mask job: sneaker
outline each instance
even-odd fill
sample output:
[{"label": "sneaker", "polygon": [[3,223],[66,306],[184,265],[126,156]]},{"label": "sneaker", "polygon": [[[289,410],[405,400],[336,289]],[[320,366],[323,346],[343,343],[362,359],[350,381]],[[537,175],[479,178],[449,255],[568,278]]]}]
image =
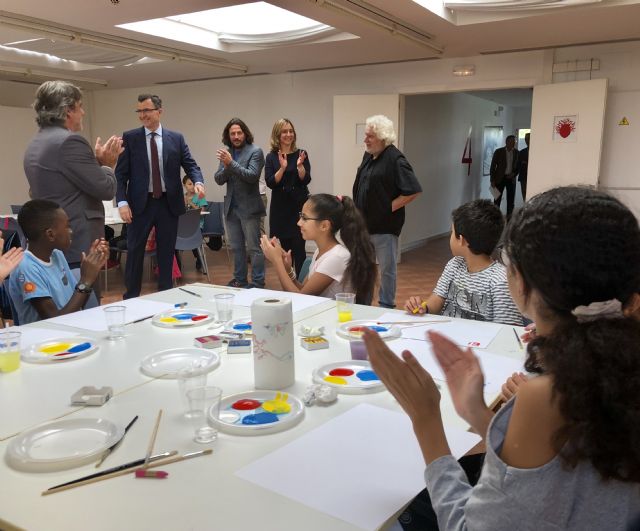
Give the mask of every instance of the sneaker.
[{"label": "sneaker", "polygon": [[231,287],[240,288],[247,288],[248,286],[249,285],[245,282],[246,283],[242,283],[236,280],[237,279],[232,279],[232,280],[228,282],[227,286]]},{"label": "sneaker", "polygon": [[257,288],[259,288],[264,289],[265,285],[264,284],[260,285],[252,283],[250,283],[246,285],[246,289]]}]

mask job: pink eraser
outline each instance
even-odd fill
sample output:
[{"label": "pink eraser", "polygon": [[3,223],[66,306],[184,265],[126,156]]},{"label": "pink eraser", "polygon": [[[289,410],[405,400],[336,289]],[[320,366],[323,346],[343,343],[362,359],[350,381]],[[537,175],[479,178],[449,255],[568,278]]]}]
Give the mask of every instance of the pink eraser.
[{"label": "pink eraser", "polygon": [[163,479],[168,476],[168,472],[162,471],[158,471],[142,469],[138,469],[135,473],[135,478],[148,478]]}]

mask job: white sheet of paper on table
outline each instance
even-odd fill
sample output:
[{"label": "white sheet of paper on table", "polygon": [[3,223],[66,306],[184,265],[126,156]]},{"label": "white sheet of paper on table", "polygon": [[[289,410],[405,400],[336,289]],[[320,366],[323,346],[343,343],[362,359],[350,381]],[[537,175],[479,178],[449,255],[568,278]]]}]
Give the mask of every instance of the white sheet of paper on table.
[{"label": "white sheet of paper on table", "polygon": [[[497,394],[501,389],[502,384],[515,372],[524,371],[523,361],[517,359],[496,354],[480,349],[473,349],[474,354],[479,358],[485,381],[484,392],[490,395]],[[387,346],[400,357],[403,350],[409,350],[416,358],[422,367],[426,369],[435,380],[445,381],[445,376],[433,353],[430,342],[411,339],[399,339],[394,341],[387,342]]]},{"label": "white sheet of paper on table", "polygon": [[12,327],[2,330],[6,332],[16,331],[21,332],[21,350],[25,350],[33,345],[58,338],[67,337],[71,337],[79,335],[77,332],[69,332],[58,330],[49,329],[34,327],[23,327]]},{"label": "white sheet of paper on table", "polygon": [[[366,530],[375,530],[424,488],[424,462],[409,419],[405,414],[366,404],[360,404],[271,453],[236,471],[237,476]],[[478,435],[456,429],[445,429],[453,455],[461,457],[481,439]]]},{"label": "white sheet of paper on table", "polygon": [[131,323],[137,320],[152,316],[160,312],[174,308],[174,305],[170,303],[154,301],[146,299],[134,298],[74,313],[52,318],[48,322],[58,324],[94,331],[106,331],[107,327],[103,309],[108,306],[121,305],[126,306],[125,323]]},{"label": "white sheet of paper on table", "polygon": [[470,346],[476,348],[487,348],[500,331],[503,325],[495,323],[479,322],[467,320],[453,320],[453,321],[441,323],[430,323],[423,326],[413,326],[404,328],[400,325],[403,337],[409,339],[426,340],[426,330],[432,330],[439,332],[448,337],[458,345],[465,347]]},{"label": "white sheet of paper on table", "polygon": [[326,303],[329,299],[322,297],[309,295],[256,288],[242,290],[235,295],[234,305],[250,307],[254,300],[265,297],[278,298],[289,298],[292,302],[292,310],[294,314],[306,309],[322,303]]}]

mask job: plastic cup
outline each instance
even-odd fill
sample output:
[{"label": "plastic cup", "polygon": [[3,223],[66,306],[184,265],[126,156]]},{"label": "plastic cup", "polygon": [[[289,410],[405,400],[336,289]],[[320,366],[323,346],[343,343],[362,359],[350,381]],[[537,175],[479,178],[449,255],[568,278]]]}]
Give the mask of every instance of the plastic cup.
[{"label": "plastic cup", "polygon": [[234,299],[235,295],[228,293],[224,293],[220,294],[215,294],[214,299],[216,304],[217,318],[218,321],[224,321],[226,322],[232,319]]},{"label": "plastic cup", "polygon": [[202,374],[200,365],[195,364],[184,368],[178,372],[178,388],[181,402],[182,402],[185,417],[190,418],[197,414],[197,412],[192,412],[187,396],[187,392],[193,389],[206,386],[208,373]]},{"label": "plastic cup", "polygon": [[352,314],[353,306],[355,302],[355,293],[339,293],[335,295],[335,299],[337,303],[338,319],[340,323],[351,321],[353,318]]},{"label": "plastic cup", "polygon": [[191,389],[186,393],[189,402],[190,418],[195,429],[193,441],[204,444],[212,442],[216,440],[218,434],[217,429],[209,425],[208,418],[209,414],[218,419],[222,389],[212,386],[204,386]]},{"label": "plastic cup", "polygon": [[365,343],[362,341],[350,341],[350,347],[352,360],[368,360],[368,354]]},{"label": "plastic cup", "polygon": [[123,338],[125,335],[125,318],[126,306],[115,305],[113,306],[108,306],[103,309],[108,329],[108,339],[113,340]]},{"label": "plastic cup", "polygon": [[20,366],[20,358],[21,332],[12,331],[10,332],[0,332],[0,372],[11,372],[17,370]]}]

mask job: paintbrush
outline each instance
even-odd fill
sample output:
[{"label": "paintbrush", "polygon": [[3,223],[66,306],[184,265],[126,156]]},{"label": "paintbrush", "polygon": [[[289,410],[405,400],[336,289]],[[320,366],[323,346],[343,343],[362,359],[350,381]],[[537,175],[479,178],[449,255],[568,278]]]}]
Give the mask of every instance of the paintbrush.
[{"label": "paintbrush", "polygon": [[125,428],[122,437],[114,444],[106,450],[105,450],[97,464],[96,463],[95,468],[98,468],[104,461],[121,443],[129,430],[133,424],[137,421],[139,415],[136,415]]},{"label": "paintbrush", "polygon": [[[142,458],[92,474],[67,482],[52,487],[48,490],[56,489],[81,482],[119,472],[128,471],[145,463],[146,456]],[[179,452],[175,451],[161,453],[150,457],[148,462],[153,463],[159,460],[174,456]]]},{"label": "paintbrush", "polygon": [[153,478],[164,479],[167,474],[161,471],[148,472],[147,469],[149,465],[149,461],[157,435],[163,411],[160,408],[154,428],[151,435],[145,461],[140,469],[136,470],[135,475],[136,478]]},{"label": "paintbrush", "polygon": [[202,295],[201,295],[197,293],[186,289],[181,287],[178,288],[178,289],[189,294],[197,297],[202,298]]},{"label": "paintbrush", "polygon": [[418,326],[426,324],[432,324],[450,322],[452,319],[426,319],[428,320],[416,321],[397,321],[393,322],[385,321],[377,321],[376,324],[381,325],[397,325],[414,326]]},{"label": "paintbrush", "polygon": [[[91,478],[81,479],[72,482],[54,487],[42,492],[41,495],[44,496],[90,484],[117,477],[133,472],[140,472],[141,468],[116,471],[111,473],[104,472]],[[148,468],[159,466],[165,466],[174,463],[197,457],[204,455],[208,455],[212,453],[212,449],[203,450],[169,458],[157,462],[153,462],[147,465]],[[169,473],[163,472],[165,478]]]}]

